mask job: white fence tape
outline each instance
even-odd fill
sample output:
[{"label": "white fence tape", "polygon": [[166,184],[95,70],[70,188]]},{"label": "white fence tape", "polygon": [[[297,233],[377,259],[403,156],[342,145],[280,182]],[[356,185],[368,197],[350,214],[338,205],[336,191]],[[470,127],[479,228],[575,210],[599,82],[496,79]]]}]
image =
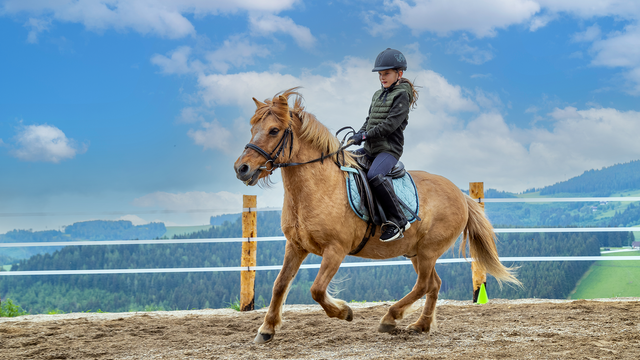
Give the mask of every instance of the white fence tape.
[{"label": "white fence tape", "polygon": [[[42,242],[10,243],[0,243],[0,248],[39,247],[62,246],[95,246],[118,245],[134,245],[157,244],[186,244],[209,243],[226,243],[252,241],[284,241],[287,239],[283,236],[274,236],[272,237],[240,238],[218,238],[196,239],[171,239],[149,240],[115,240],[93,241]],[[506,228],[494,229],[495,233],[565,233],[588,232],[617,232],[640,231],[640,227],[595,227],[591,228]]]},{"label": "white fence tape", "polygon": [[[86,270],[54,270],[32,271],[6,271],[0,272],[0,276],[18,276],[41,275],[84,275],[107,274],[134,274],[157,273],[218,272],[257,271],[280,270],[283,265],[274,265],[272,266],[238,267],[212,267],[190,268],[166,268],[144,269],[108,269]],[[554,257],[500,257],[501,262],[534,262],[565,261],[594,261],[598,260],[613,261],[640,261],[640,256],[558,256]],[[401,260],[399,261],[387,261],[365,262],[341,263],[341,268],[354,267],[388,266],[405,265],[411,265],[411,260]],[[472,259],[455,258],[437,260],[436,264],[472,262]],[[304,264],[299,268],[304,269],[316,269],[320,268],[320,264]]]}]

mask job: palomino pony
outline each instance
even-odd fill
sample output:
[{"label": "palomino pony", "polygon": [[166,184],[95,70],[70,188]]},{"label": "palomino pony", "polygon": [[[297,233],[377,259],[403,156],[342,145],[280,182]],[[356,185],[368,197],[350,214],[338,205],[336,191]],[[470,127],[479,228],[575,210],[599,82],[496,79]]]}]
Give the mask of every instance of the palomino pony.
[{"label": "palomino pony", "polygon": [[[294,88],[285,91],[264,102],[253,99],[258,108],[250,121],[252,138],[234,165],[238,180],[252,186],[261,180],[266,181],[273,170],[281,168],[285,194],[281,222],[282,230],[287,238],[283,266],[274,284],[272,297],[268,311],[255,339],[254,343],[264,343],[271,340],[282,322],[282,309],[291,283],[309,252],[322,257],[320,269],[310,290],[314,300],[320,304],[328,316],[349,321],[353,319],[352,311],[345,301],[332,298],[327,292],[327,288],[346,255],[359,246],[368,225],[355,215],[347,201],[344,172],[336,165],[341,143],[330,131],[302,106],[301,95]],[[418,320],[408,326],[409,331],[427,332],[436,325],[435,308],[441,281],[435,270],[436,260],[453,245],[460,234],[464,231],[464,240],[459,251],[464,252],[468,240],[471,255],[480,270],[490,273],[499,281],[520,284],[509,269],[500,264],[493,229],[480,206],[444,177],[421,171],[410,171],[419,192],[421,221],[414,223],[402,239],[391,242],[381,242],[379,229],[356,256],[373,259],[386,259],[404,255],[410,258],[418,276],[415,286],[407,295],[390,307],[380,322],[378,331],[390,333],[396,326],[396,320],[401,319],[414,302],[426,295],[426,303]],[[357,166],[354,158],[346,151],[343,161],[352,166]],[[290,109],[288,101],[295,94],[295,105]]]}]

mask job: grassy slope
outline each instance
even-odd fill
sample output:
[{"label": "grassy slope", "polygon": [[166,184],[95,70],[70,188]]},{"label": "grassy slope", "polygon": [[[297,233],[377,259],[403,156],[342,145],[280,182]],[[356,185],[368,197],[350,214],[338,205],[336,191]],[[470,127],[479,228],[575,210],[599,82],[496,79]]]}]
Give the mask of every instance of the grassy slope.
[{"label": "grassy slope", "polygon": [[638,256],[638,261],[597,261],[591,268],[585,277],[579,283],[575,291],[570,297],[572,299],[588,299],[618,297],[640,297],[640,250],[633,252],[624,252],[605,254],[603,256]]},{"label": "grassy slope", "polygon": [[211,228],[211,225],[203,225],[199,226],[166,226],[167,232],[162,237],[170,239],[175,235],[182,235],[191,233],[203,230],[207,230]]}]

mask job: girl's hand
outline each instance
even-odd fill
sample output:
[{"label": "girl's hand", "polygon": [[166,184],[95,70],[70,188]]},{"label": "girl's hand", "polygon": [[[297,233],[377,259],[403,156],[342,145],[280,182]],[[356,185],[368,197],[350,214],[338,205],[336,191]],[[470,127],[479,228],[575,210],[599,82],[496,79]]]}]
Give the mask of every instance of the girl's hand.
[{"label": "girl's hand", "polygon": [[362,142],[366,140],[366,132],[360,131],[362,132],[359,132],[350,137],[349,140],[352,144],[356,145],[360,145]]}]

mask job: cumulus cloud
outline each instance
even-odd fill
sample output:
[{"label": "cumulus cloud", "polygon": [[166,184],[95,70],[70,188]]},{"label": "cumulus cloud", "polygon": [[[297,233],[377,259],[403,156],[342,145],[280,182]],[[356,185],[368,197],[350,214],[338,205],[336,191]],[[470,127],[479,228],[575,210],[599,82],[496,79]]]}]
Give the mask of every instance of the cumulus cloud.
[{"label": "cumulus cloud", "polygon": [[310,32],[309,28],[295,24],[295,23],[291,18],[285,17],[281,17],[271,14],[263,14],[259,15],[254,15],[249,17],[251,30],[254,34],[264,36],[279,32],[288,34],[292,37],[300,47],[307,48],[312,48],[316,41],[315,37]]},{"label": "cumulus cloud", "polygon": [[400,11],[394,18],[399,22],[407,26],[416,33],[427,31],[436,33],[442,36],[448,35],[452,32],[461,30],[471,32],[478,38],[495,36],[497,29],[508,27],[515,24],[520,24],[529,20],[532,16],[540,11],[540,6],[536,1],[528,0],[417,0],[410,3],[402,0],[395,0],[390,3]]},{"label": "cumulus cloud", "polygon": [[233,1],[217,0],[206,1],[196,0],[157,0],[153,1],[143,0],[45,0],[37,1],[7,0],[0,6],[0,13],[14,15],[24,13],[34,16],[39,19],[48,18],[62,22],[82,23],[87,29],[94,31],[103,31],[109,29],[115,29],[120,31],[131,30],[144,34],[150,34],[168,38],[180,38],[195,34],[195,27],[184,15],[202,16],[234,13],[242,11],[250,11],[276,13],[291,8],[297,0],[274,0],[270,1],[250,0]]},{"label": "cumulus cloud", "polygon": [[201,74],[213,72],[226,73],[233,67],[242,68],[248,65],[253,65],[255,57],[265,57],[270,54],[269,50],[264,46],[256,44],[245,38],[238,36],[234,36],[229,39],[224,41],[222,45],[215,50],[203,52],[204,62],[198,59],[192,59],[193,48],[186,46],[181,46],[168,53],[167,55],[155,54],[151,57],[151,62],[160,67],[162,74]]},{"label": "cumulus cloud", "polygon": [[[409,131],[405,132],[405,152],[402,159],[410,169],[420,169],[446,176],[465,189],[470,181],[483,181],[489,186],[511,191],[522,191],[528,188],[544,186],[559,181],[559,175],[575,176],[586,170],[640,158],[640,146],[634,138],[640,129],[640,113],[631,111],[625,112],[614,109],[593,108],[581,110],[569,107],[559,108],[544,116],[549,127],[518,128],[508,124],[500,110],[505,108],[499,96],[479,89],[466,89],[451,83],[440,74],[427,70],[418,70],[409,74],[421,86],[418,107],[410,114]],[[302,85],[307,108],[332,130],[347,125],[358,127],[364,120],[370,99],[364,94],[369,94],[379,85],[370,72],[370,61],[356,58],[347,58],[343,62],[334,64],[334,74],[323,76],[307,73],[300,75],[249,72],[236,74],[203,76],[199,78],[200,94],[206,106],[226,105],[237,106],[245,111],[245,124],[255,108],[250,96],[260,99],[269,98],[279,91],[291,86]],[[533,107],[526,111],[538,116],[539,109]]]},{"label": "cumulus cloud", "polygon": [[19,131],[15,138],[15,142],[16,148],[12,150],[12,154],[17,158],[24,161],[41,162],[49,162],[58,163],[63,160],[74,158],[76,154],[86,152],[87,145],[78,146],[76,142],[72,139],[68,139],[61,130],[54,126],[45,124],[43,125],[35,125],[23,126]]},{"label": "cumulus cloud", "polygon": [[192,129],[188,131],[188,136],[192,138],[197,145],[201,145],[205,149],[216,149],[226,153],[237,154],[234,144],[234,138],[231,132],[219,124],[217,120],[210,122],[202,121],[201,123],[202,129],[198,129],[196,130]]}]

